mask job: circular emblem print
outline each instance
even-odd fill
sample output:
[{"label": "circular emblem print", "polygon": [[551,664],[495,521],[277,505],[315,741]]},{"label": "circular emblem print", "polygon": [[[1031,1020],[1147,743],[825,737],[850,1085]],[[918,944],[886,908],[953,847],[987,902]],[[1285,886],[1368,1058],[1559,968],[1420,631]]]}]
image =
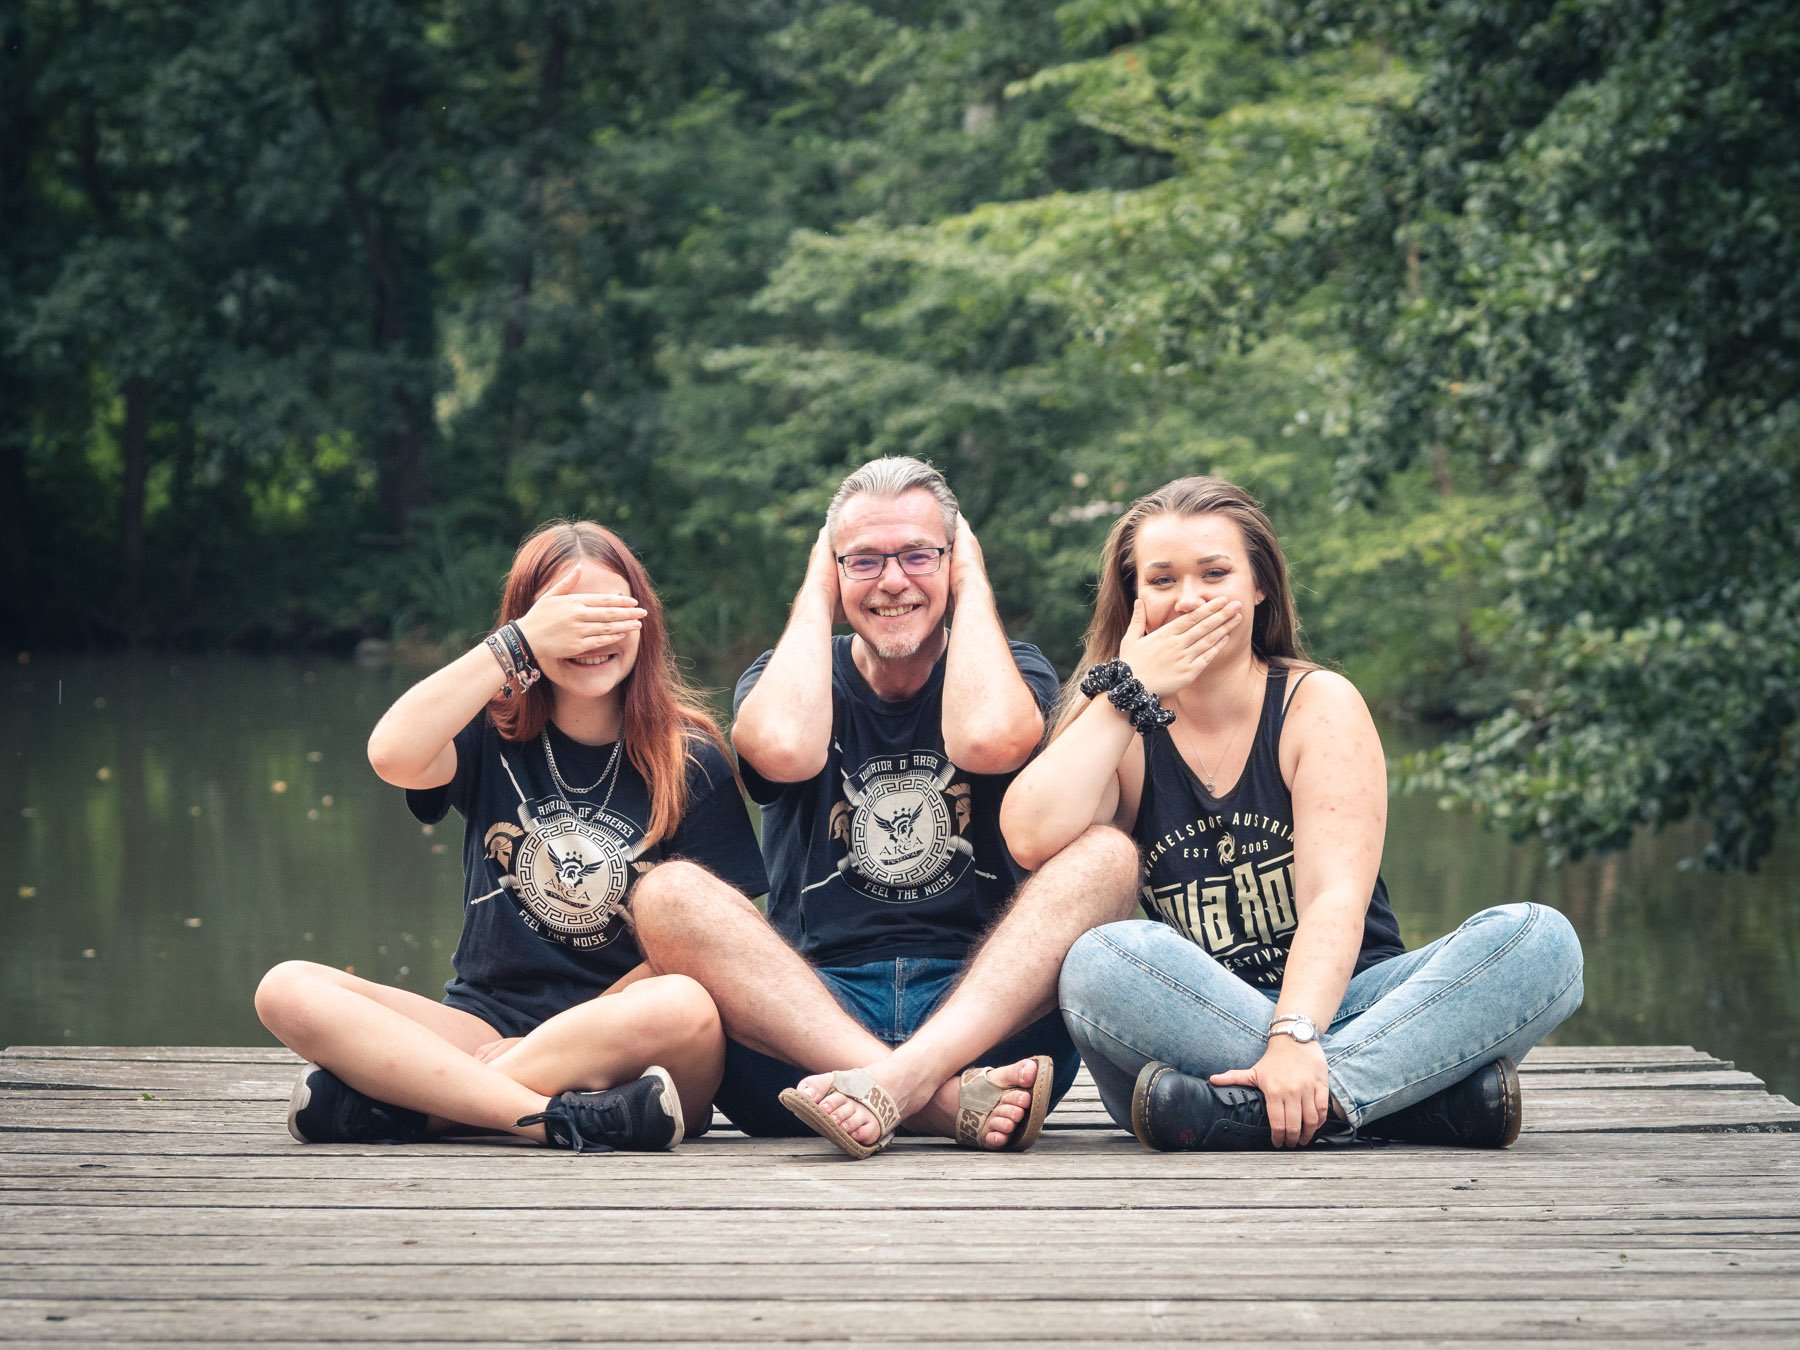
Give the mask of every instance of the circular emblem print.
[{"label": "circular emblem print", "polygon": [[917,885],[944,868],[950,851],[951,822],[939,782],[933,774],[915,771],[877,777],[869,783],[858,801],[851,824],[850,850],[860,874],[884,885],[902,887]]},{"label": "circular emblem print", "polygon": [[526,911],[554,933],[574,938],[593,937],[613,923],[628,883],[626,856],[619,840],[593,824],[559,813],[543,821],[520,842],[514,861],[518,900]]}]

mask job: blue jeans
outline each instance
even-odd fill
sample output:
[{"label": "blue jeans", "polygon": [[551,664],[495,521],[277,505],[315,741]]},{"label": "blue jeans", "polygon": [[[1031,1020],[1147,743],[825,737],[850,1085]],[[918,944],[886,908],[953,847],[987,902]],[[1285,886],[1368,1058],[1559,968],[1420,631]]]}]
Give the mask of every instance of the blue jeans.
[{"label": "blue jeans", "polygon": [[[846,1013],[887,1045],[894,1048],[910,1038],[946,999],[965,964],[955,958],[907,957],[844,967],[821,967],[815,971]],[[800,1136],[811,1132],[777,1101],[780,1090],[793,1086],[810,1071],[757,1052],[728,1039],[724,1077],[714,1103],[738,1129],[758,1137]],[[1059,1013],[1054,1010],[988,1050],[974,1062],[985,1065],[1010,1063],[1037,1054],[1050,1054],[1055,1064],[1052,1106],[1068,1091],[1078,1070],[1080,1061]]]},{"label": "blue jeans", "polygon": [[[1581,1005],[1582,961],[1578,938],[1563,915],[1536,904],[1515,904],[1486,909],[1432,944],[1379,963],[1353,977],[1330,1027],[1320,1029],[1333,1096],[1354,1128],[1411,1105],[1501,1057],[1517,1060]],[[1244,983],[1172,927],[1139,919],[1093,929],[1074,944],[1061,971],[1059,1000],[1068,1026],[1114,1121],[1130,1129],[1132,1096],[1137,1074],[1146,1062],[1162,1061],[1199,1078],[1252,1065],[1262,1056],[1277,994]]]}]

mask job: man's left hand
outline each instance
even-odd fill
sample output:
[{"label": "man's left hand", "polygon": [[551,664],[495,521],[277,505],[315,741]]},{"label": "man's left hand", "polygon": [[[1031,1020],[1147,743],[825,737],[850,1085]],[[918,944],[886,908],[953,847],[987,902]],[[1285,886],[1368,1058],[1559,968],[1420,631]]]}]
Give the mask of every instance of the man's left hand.
[{"label": "man's left hand", "polygon": [[959,594],[967,585],[977,584],[985,587],[988,583],[984,557],[978,541],[966,519],[959,512],[955,537],[950,557],[951,563],[950,588],[953,595]]}]

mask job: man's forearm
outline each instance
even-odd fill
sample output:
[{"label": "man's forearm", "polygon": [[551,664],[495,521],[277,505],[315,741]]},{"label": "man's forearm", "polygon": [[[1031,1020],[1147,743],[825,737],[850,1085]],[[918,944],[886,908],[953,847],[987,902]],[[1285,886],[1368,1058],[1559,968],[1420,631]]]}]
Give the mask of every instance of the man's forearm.
[{"label": "man's forearm", "polygon": [[757,683],[740,706],[731,732],[735,748],[759,775],[772,782],[799,782],[816,775],[828,758],[832,719],[832,610],[815,587],[806,586],[797,597],[787,625]]},{"label": "man's forearm", "polygon": [[943,711],[943,730],[947,754],[958,766],[975,773],[1008,773],[1024,764],[1041,739],[1044,725],[1035,696],[1017,666],[984,576],[959,586],[946,659]]}]

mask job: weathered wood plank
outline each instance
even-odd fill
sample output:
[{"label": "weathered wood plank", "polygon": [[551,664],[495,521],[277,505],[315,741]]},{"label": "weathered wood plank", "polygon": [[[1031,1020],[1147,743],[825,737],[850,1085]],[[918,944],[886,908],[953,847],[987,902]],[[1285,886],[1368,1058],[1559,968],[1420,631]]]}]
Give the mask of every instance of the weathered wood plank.
[{"label": "weathered wood plank", "polygon": [[[347,1304],[266,1300],[0,1300],[0,1324],[31,1329],[47,1343],[74,1338],[187,1339],[204,1343],[242,1342],[300,1312],[316,1340],[468,1342],[487,1338],[471,1329],[488,1326],[503,1335],[549,1340],[603,1337],[610,1341],[698,1340],[721,1328],[736,1339],[767,1343],[801,1336],[852,1343],[929,1342],[957,1326],[958,1314],[930,1293],[912,1299],[872,1299],[847,1309],[839,1299],[624,1299],[613,1297],[515,1300],[492,1298]],[[1022,1292],[982,1300],[995,1324],[1017,1332],[1022,1321],[1055,1336],[1221,1343],[1281,1341],[1355,1343],[1413,1333],[1448,1341],[1497,1341],[1519,1336],[1591,1339],[1643,1336],[1800,1336],[1800,1310],[1783,1298],[1693,1301],[1669,1298],[1585,1299],[1545,1298],[1460,1299],[1448,1294],[1425,1300],[1162,1296],[1081,1301]]]},{"label": "weathered wood plank", "polygon": [[[1800,1322],[1800,1111],[1733,1066],[1685,1047],[1546,1048],[1525,1063],[1527,1134],[1505,1153],[1364,1146],[1275,1155],[1151,1155],[1114,1127],[1085,1080],[1054,1116],[1041,1146],[1024,1157],[976,1157],[936,1141],[903,1140],[879,1160],[850,1165],[813,1138],[754,1142],[725,1129],[669,1155],[580,1158],[491,1139],[406,1148],[298,1146],[285,1136],[283,1105],[298,1061],[279,1048],[49,1047],[0,1055],[0,1344],[201,1343],[534,1344],[560,1339],[696,1344],[846,1343],[1107,1346],[1150,1340],[1533,1344],[1631,1340],[1636,1345],[1796,1340]],[[1269,1273],[1278,1256],[1308,1272],[1302,1299],[1272,1297]]]}]

